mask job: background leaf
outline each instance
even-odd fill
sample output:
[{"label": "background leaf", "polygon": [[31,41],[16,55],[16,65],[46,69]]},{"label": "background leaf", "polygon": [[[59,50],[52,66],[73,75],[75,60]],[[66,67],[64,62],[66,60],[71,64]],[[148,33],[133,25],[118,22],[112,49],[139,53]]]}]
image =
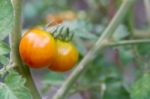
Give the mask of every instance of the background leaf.
[{"label": "background leaf", "polygon": [[131,91],[131,98],[134,99],[149,99],[150,97],[150,83],[149,85],[150,79],[150,73],[145,73],[143,77],[142,77],[133,84],[133,87]]},{"label": "background leaf", "polygon": [[97,36],[93,33],[90,32],[92,32],[92,28],[93,28],[91,23],[87,22],[89,21],[86,21],[79,19],[77,20],[71,21],[67,21],[64,23],[66,26],[70,28],[71,32],[73,32],[75,36],[90,40],[95,41],[97,40]]},{"label": "background leaf", "polygon": [[0,63],[4,65],[7,65],[9,61],[8,57],[4,56],[0,56]]},{"label": "background leaf", "polygon": [[114,33],[113,36],[112,36],[115,41],[121,40],[122,39],[126,37],[130,34],[128,30],[127,31],[127,27],[124,27],[126,26],[122,24],[121,26],[120,24]]},{"label": "background leaf", "polygon": [[60,73],[52,72],[53,71],[49,72],[43,77],[42,84],[43,85],[41,89],[40,90],[42,94],[46,94],[51,87],[52,86],[56,86],[60,85],[64,82],[65,78],[64,74]]},{"label": "background leaf", "polygon": [[140,44],[142,45],[138,45],[137,47],[139,54],[144,55],[142,56],[149,57],[150,55],[150,50],[149,52],[150,46],[150,44]]},{"label": "background leaf", "polygon": [[51,71],[51,72],[45,75],[43,81],[44,84],[57,85],[61,85],[63,82],[65,78],[65,76],[63,74],[54,72]]},{"label": "background leaf", "polygon": [[28,89],[24,86],[25,82],[25,78],[24,80],[17,72],[11,71],[6,77],[3,84],[1,81],[0,86],[0,98],[3,99],[32,99],[32,97]]},{"label": "background leaf", "polygon": [[11,0],[0,0],[0,40],[2,40],[6,38],[11,30],[12,30],[13,20],[13,8],[11,2]]},{"label": "background leaf", "polygon": [[5,55],[9,53],[10,52],[10,48],[9,45],[1,41],[0,44],[0,55]]}]

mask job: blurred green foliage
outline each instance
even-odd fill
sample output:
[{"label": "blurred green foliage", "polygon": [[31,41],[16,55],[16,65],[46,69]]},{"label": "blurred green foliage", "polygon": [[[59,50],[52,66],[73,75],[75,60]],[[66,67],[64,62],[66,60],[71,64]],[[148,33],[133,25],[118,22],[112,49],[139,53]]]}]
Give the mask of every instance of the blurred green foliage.
[{"label": "blurred green foliage", "polygon": [[133,85],[131,92],[131,98],[134,99],[149,99],[150,87],[149,83],[150,81],[150,77],[149,79],[150,75],[149,73],[145,73],[144,75],[139,77],[138,79]]},{"label": "blurred green foliage", "polygon": [[29,90],[30,89],[27,89],[24,85],[26,81],[25,79],[20,76],[17,72],[13,71],[9,71],[9,73],[5,79],[4,78],[4,83],[1,82],[0,85],[0,95],[1,99],[26,99],[28,96],[28,99],[33,99],[31,94]]},{"label": "blurred green foliage", "polygon": [[[25,1],[24,8],[24,26],[27,27],[33,26],[38,24],[43,25],[49,22],[44,21],[48,15],[52,15],[59,16],[64,12],[70,11],[77,16],[70,20],[64,19],[64,25],[69,27],[72,33],[74,33],[74,37],[73,41],[77,47],[80,53],[80,60],[84,56],[96,41],[101,34],[120,5],[121,1],[122,0],[63,0],[53,1],[49,0],[32,0],[28,1]],[[149,56],[149,45],[138,45],[135,54],[133,46],[127,46],[117,47],[110,49],[105,49],[101,52],[97,53],[97,55],[92,57],[95,59],[89,63],[90,67],[85,70],[83,74],[72,89],[73,90],[78,93],[82,92],[86,92],[87,90],[90,95],[89,99],[130,99],[130,94],[132,82],[135,82],[136,76],[143,72],[143,70],[134,70],[141,68],[140,64],[140,57]],[[62,84],[65,80],[67,74],[53,73],[49,73],[42,79],[43,86],[42,90],[44,94],[46,92],[52,87],[49,86],[58,86]],[[116,30],[112,36],[113,41],[117,42],[117,41],[129,39],[132,35],[131,27],[130,29],[130,24],[126,24],[125,20]],[[130,15],[126,17],[126,21],[131,18]],[[139,57],[135,56],[138,52],[141,56]],[[105,85],[104,89],[100,86]],[[96,86],[98,87],[86,87],[89,86]],[[142,99],[142,98],[133,98],[134,99]],[[134,92],[138,89],[134,88]],[[63,17],[66,14],[62,14]],[[147,98],[143,98],[143,99],[149,99]],[[135,85],[138,86],[138,84]],[[133,89],[132,92],[133,94]]]},{"label": "blurred green foliage", "polygon": [[14,19],[13,14],[13,8],[11,4],[11,1],[9,0],[1,0],[0,3],[0,40],[4,40],[8,35],[10,31],[11,33],[13,22],[13,17]]}]

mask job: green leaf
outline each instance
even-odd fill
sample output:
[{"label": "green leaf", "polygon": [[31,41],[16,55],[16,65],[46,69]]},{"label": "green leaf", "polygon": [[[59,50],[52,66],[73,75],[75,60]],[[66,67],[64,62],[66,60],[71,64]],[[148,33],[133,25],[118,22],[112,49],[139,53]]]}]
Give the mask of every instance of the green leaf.
[{"label": "green leaf", "polygon": [[13,8],[11,2],[11,0],[0,0],[0,40],[2,40],[6,38],[11,30],[12,30],[13,20]]},{"label": "green leaf", "polygon": [[4,65],[7,65],[9,61],[9,59],[5,56],[0,56],[0,63]]},{"label": "green leaf", "polygon": [[75,45],[76,45],[79,52],[83,57],[87,52],[87,48],[86,50],[85,43],[82,41],[84,40],[78,39],[77,36],[74,40],[73,38]]},{"label": "green leaf", "polygon": [[142,55],[146,56],[147,58],[150,54],[149,48],[150,50],[150,44],[141,44],[137,46],[138,52]]},{"label": "green leaf", "polygon": [[52,71],[47,73],[46,74],[43,79],[42,81],[42,85],[43,85],[41,89],[40,90],[42,94],[43,94],[47,93],[51,86],[60,85],[64,82],[65,78],[65,76],[61,73],[59,73],[53,72]]},{"label": "green leaf", "polygon": [[119,25],[119,26],[116,30],[113,35],[113,39],[117,41],[122,39],[128,36],[129,34],[129,33],[127,29],[124,25]]},{"label": "green leaf", "polygon": [[120,58],[123,64],[126,65],[131,62],[133,58],[132,51],[127,48],[122,48],[122,46],[119,50],[119,52]]},{"label": "green leaf", "polygon": [[124,86],[123,81],[122,83],[121,77],[117,77],[117,75],[112,76],[111,74],[109,78],[108,76],[105,80],[106,85],[107,87],[105,92],[104,95],[103,99],[130,99],[130,94],[129,93]]},{"label": "green leaf", "polygon": [[136,81],[133,85],[131,92],[131,98],[134,99],[150,99],[150,73],[146,73],[142,76],[144,77],[142,77]]},{"label": "green leaf", "polygon": [[0,41],[0,63],[4,65],[8,64],[8,60],[9,62],[8,57],[4,56],[6,55],[10,52],[10,48],[8,44],[2,41]]},{"label": "green leaf", "polygon": [[93,40],[91,41],[96,41],[97,40],[97,36],[93,33],[91,33],[92,29],[93,29],[93,25],[89,22],[84,20],[75,20],[73,21],[69,21],[67,22],[66,20],[65,24],[64,22],[65,26],[69,27],[70,31],[74,33],[75,36],[80,37],[84,39]]},{"label": "green leaf", "polygon": [[1,41],[0,42],[0,55],[4,55],[9,53],[10,52],[10,48],[9,45]]},{"label": "green leaf", "polygon": [[56,85],[61,85],[64,81],[65,78],[63,74],[62,73],[58,73],[54,72],[50,71],[52,72],[47,73],[44,78],[43,80],[43,84]]},{"label": "green leaf", "polygon": [[128,92],[126,91],[121,82],[117,82],[116,80],[116,82],[109,84],[107,84],[107,88],[104,94],[103,99],[130,99],[130,96]]},{"label": "green leaf", "polygon": [[17,72],[11,71],[6,77],[3,84],[1,81],[0,86],[0,98],[3,99],[32,99],[32,97],[28,89],[24,86],[25,82],[25,78],[24,80]]}]

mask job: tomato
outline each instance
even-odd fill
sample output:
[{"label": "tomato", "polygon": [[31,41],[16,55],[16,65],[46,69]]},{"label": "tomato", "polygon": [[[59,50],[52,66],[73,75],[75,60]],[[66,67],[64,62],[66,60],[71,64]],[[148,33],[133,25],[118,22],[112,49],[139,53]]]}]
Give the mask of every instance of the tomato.
[{"label": "tomato", "polygon": [[51,25],[52,26],[53,26],[63,23],[64,20],[60,17],[55,15],[49,15],[46,17],[46,21],[49,22],[47,23],[52,22]]},{"label": "tomato", "polygon": [[63,18],[61,19],[67,20],[71,20],[69,21],[77,19],[77,14],[75,12],[71,11],[64,11],[66,12],[62,12],[58,15],[61,17]]},{"label": "tomato", "polygon": [[55,59],[51,65],[49,66],[49,70],[52,70],[58,72],[64,72],[69,70],[77,63],[78,59],[78,51],[74,45],[72,43],[59,40],[56,41],[57,50],[57,54]]},{"label": "tomato", "polygon": [[19,48],[20,55],[23,61],[28,65],[30,66],[28,67],[37,68],[42,68],[48,66],[52,62],[56,55],[56,44],[54,39],[52,35],[51,35],[47,32],[39,28],[35,28],[33,29],[32,29],[26,32],[24,36],[22,38],[20,43]]}]

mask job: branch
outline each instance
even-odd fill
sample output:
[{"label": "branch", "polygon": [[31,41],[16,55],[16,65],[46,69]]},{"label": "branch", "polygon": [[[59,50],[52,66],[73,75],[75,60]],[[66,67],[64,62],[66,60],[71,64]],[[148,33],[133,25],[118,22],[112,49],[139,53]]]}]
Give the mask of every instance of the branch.
[{"label": "branch", "polygon": [[71,88],[74,83],[84,71],[87,67],[87,66],[91,66],[86,64],[88,64],[88,63],[93,57],[96,52],[100,50],[105,46],[103,46],[104,44],[104,40],[109,38],[112,33],[114,32],[117,27],[121,22],[126,14],[128,10],[131,6],[135,0],[123,0],[123,2],[120,8],[110,23],[101,36],[95,44],[94,46],[81,61],[79,64],[70,75],[61,87],[57,92],[52,99],[64,99],[66,95]]},{"label": "branch", "polygon": [[127,45],[141,44],[150,44],[150,39],[140,39],[142,40],[138,39],[140,40],[127,40],[116,42],[112,42],[114,43],[110,42],[106,43],[105,46],[108,47],[122,46]]},{"label": "branch", "polygon": [[69,94],[72,95],[78,92],[86,91],[87,90],[95,88],[100,88],[102,93],[104,93],[104,92],[106,88],[105,89],[106,85],[103,83],[93,83],[89,85],[84,85],[76,86],[76,88],[72,90],[71,90]]},{"label": "branch", "polygon": [[12,63],[16,65],[16,69],[26,80],[26,87],[30,90],[32,95],[34,99],[41,99],[39,94],[36,88],[32,78],[31,75],[29,68],[22,63],[19,53],[19,44],[21,36],[21,26],[22,26],[21,22],[21,18],[22,4],[22,0],[12,0],[12,2],[14,10],[14,24],[13,29],[11,34],[10,32],[10,46],[11,50],[10,57],[10,63]]},{"label": "branch", "polygon": [[150,31],[148,30],[140,30],[134,29],[133,32],[133,37],[136,38],[150,38]]}]

